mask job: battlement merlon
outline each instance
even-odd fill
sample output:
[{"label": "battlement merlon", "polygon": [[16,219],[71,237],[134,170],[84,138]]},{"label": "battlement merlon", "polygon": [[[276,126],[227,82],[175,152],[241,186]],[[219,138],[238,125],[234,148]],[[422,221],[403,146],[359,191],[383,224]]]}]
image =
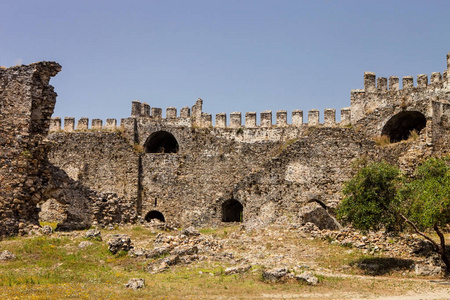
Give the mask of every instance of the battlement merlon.
[{"label": "battlement merlon", "polygon": [[449,70],[450,68],[450,52],[448,52],[447,57],[447,70]]},{"label": "battlement merlon", "polygon": [[[303,114],[303,110],[292,110],[292,123],[288,125],[288,113],[285,109],[276,111],[274,123],[273,120],[273,112],[269,110],[260,113],[260,124],[257,124],[257,112],[246,112],[245,115],[244,125],[242,121],[243,116],[241,112],[232,112],[230,115],[229,124],[227,124],[228,117],[225,113],[216,114],[216,120],[213,127],[211,115],[202,111],[203,100],[200,97],[192,107],[192,115],[190,107],[183,107],[180,111],[180,115],[177,117],[177,108],[173,107],[167,107],[165,119],[162,116],[162,108],[150,107],[147,103],[142,103],[137,100],[132,100],[132,118],[141,118],[149,117],[149,121],[154,122],[163,121],[168,125],[181,126],[192,126],[200,128],[207,128],[211,127],[222,128],[259,128],[284,127],[291,126],[298,127],[306,125],[310,125],[314,126],[321,125],[319,121],[319,111],[314,110],[310,113],[315,116],[311,118],[310,122],[304,123]],[[324,121],[323,125],[327,127],[339,125],[340,126],[347,126],[350,121],[349,114],[349,108],[345,108],[341,110],[341,123],[336,122],[336,109],[325,109],[324,114]],[[150,114],[142,112],[151,110]],[[144,105],[148,106],[144,111]],[[386,78],[383,82],[387,82]]]},{"label": "battlement merlon", "polygon": [[447,75],[450,71],[450,51],[446,58],[446,65],[447,69],[442,73],[438,72],[431,72],[430,81],[427,74],[421,74],[417,75],[416,86],[414,86],[414,80],[413,76],[404,76],[402,79],[402,88],[400,89],[399,77],[394,76],[390,76],[388,81],[385,77],[376,78],[375,73],[369,72],[364,72],[364,90],[351,90],[351,123],[354,124],[368,115],[381,109],[386,108],[414,109],[420,109],[417,103],[433,98],[450,101],[450,76]]},{"label": "battlement merlon", "polygon": [[[118,129],[117,120],[110,118],[106,120],[106,125],[103,124],[103,120],[99,119],[92,119],[91,129],[89,129],[89,119],[85,117],[79,119],[76,128],[75,125],[75,117],[64,117],[64,124],[62,128],[61,117],[54,117],[50,119],[50,125],[49,132],[56,132],[63,131],[69,133],[77,131],[88,131],[88,130],[98,131],[102,130],[111,131]],[[121,126],[124,124],[126,119],[122,119]]]},{"label": "battlement merlon", "polygon": [[445,79],[443,75],[443,78],[446,90],[446,93],[449,94],[450,92],[450,76],[447,76],[450,71],[450,51],[447,55],[447,69],[445,73]]},{"label": "battlement merlon", "polygon": [[[450,93],[450,79],[447,75],[450,69],[450,51],[447,55],[447,67],[443,74],[436,72],[431,73],[430,82],[428,80],[428,76],[425,74],[421,74],[417,75],[417,85],[418,86],[414,87],[414,81],[412,76],[406,76],[402,78],[402,90],[408,90],[414,88],[424,89],[427,88],[434,89],[437,87],[444,87],[446,94]],[[376,78],[375,73],[371,72],[364,72],[364,92],[369,93],[383,93],[391,91],[399,91],[399,78],[395,76],[390,76],[388,83],[386,78],[382,77]]]}]

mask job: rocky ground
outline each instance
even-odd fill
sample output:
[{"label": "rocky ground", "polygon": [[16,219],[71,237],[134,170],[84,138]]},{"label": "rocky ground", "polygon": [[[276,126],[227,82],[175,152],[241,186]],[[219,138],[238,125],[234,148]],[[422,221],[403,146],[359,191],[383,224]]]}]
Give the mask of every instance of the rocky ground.
[{"label": "rocky ground", "polygon": [[[431,243],[420,238],[414,234],[395,235],[383,232],[372,232],[364,235],[357,231],[349,228],[345,228],[337,231],[321,230],[311,223],[300,226],[293,224],[286,226],[274,226],[261,230],[247,232],[243,226],[229,234],[220,236],[208,234],[202,234],[197,230],[191,227],[180,231],[165,224],[152,223],[146,225],[150,228],[164,228],[168,233],[158,233],[154,239],[152,248],[145,248],[143,244],[149,241],[137,241],[133,243],[127,236],[122,235],[116,236],[106,235],[111,251],[115,253],[120,250],[129,251],[128,255],[141,259],[150,259],[147,270],[152,273],[164,272],[171,266],[207,260],[221,261],[240,270],[248,271],[251,266],[263,266],[267,269],[284,269],[291,270],[296,273],[300,271],[327,272],[337,272],[353,268],[361,269],[367,274],[375,275],[399,270],[421,276],[440,276],[444,266],[437,254],[432,251]],[[353,267],[346,264],[335,265],[332,271],[320,266],[322,253],[310,250],[315,248],[304,241],[325,240],[332,244],[341,246],[343,252],[350,253],[359,252],[373,258],[353,263]],[[382,258],[391,263],[390,270],[386,270]],[[381,261],[377,265],[376,257]]]},{"label": "rocky ground", "polygon": [[[316,295],[312,289],[309,295],[284,292],[282,298],[335,299],[341,298],[352,299],[365,298],[388,299],[446,299],[450,293],[439,257],[432,252],[431,245],[412,233],[397,236],[381,232],[374,232],[364,235],[347,227],[338,231],[320,230],[311,222],[302,226],[295,224],[275,225],[259,230],[246,230],[243,225],[237,224],[228,227],[198,230],[194,228],[178,229],[164,223],[152,222],[144,224],[140,227],[129,225],[119,228],[110,227],[71,232],[53,232],[49,226],[45,226],[33,234],[61,238],[68,237],[77,242],[78,251],[87,251],[99,243],[107,246],[110,254],[116,257],[126,257],[128,264],[135,262],[142,266],[146,275],[141,278],[130,278],[125,284],[129,289],[143,290],[147,289],[145,279],[153,278],[188,270],[198,270],[199,266],[212,266],[198,272],[198,276],[208,276],[212,278],[223,276],[250,276],[268,284],[280,285],[296,283],[317,288]],[[374,280],[382,282],[400,282],[420,286],[427,284],[424,290],[407,289],[409,297],[398,298],[403,292],[396,291],[388,298],[383,288],[372,295],[370,290],[353,292],[343,289],[340,294],[321,295],[319,289],[333,280],[347,280],[361,282]],[[4,261],[15,260],[14,251],[5,250],[0,253],[0,260]],[[268,293],[265,297],[262,292],[259,297],[277,299],[276,293]],[[434,288],[430,289],[430,282],[436,282]],[[242,299],[253,298],[246,295]]]}]

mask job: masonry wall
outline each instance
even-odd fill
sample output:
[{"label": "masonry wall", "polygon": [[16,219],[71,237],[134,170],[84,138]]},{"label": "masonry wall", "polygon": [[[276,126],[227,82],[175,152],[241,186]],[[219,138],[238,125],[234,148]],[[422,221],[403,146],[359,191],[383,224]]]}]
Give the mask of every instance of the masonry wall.
[{"label": "masonry wall", "polygon": [[[87,217],[83,222],[87,228],[94,223],[105,224],[112,223],[135,222],[140,208],[139,187],[139,155],[128,141],[123,137],[121,132],[117,131],[106,132],[102,131],[88,131],[90,132],[52,133],[48,136],[50,144],[49,160],[52,165],[63,171],[72,183],[71,188],[79,190],[85,199],[84,210]],[[78,201],[70,206],[80,206],[80,196],[70,197],[69,201],[74,202],[78,197]],[[77,182],[81,186],[74,186]],[[55,198],[61,198],[57,194]],[[75,227],[72,223],[69,227]]]},{"label": "masonry wall", "polygon": [[[364,89],[354,90],[351,91],[351,123],[356,129],[364,132],[367,137],[371,138],[386,134],[386,127],[392,118],[401,114],[407,115],[409,112],[408,118],[414,118],[414,113],[422,114],[426,121],[426,125],[419,133],[423,136],[425,143],[431,146],[441,142],[442,135],[440,133],[442,115],[448,114],[445,105],[448,101],[448,96],[450,92],[449,78],[448,76],[450,65],[450,55],[447,55],[447,69],[443,72],[434,72],[429,76],[425,74],[418,74],[415,80],[413,76],[406,76],[401,79],[395,76],[377,78],[375,74],[371,72],[364,72]],[[408,122],[407,118],[401,122]]]},{"label": "masonry wall", "polygon": [[184,139],[186,143],[180,148],[184,149],[176,154],[169,154],[148,153],[142,155],[142,190],[143,216],[154,209],[166,215],[166,220],[183,225],[190,225],[202,226],[221,223],[222,219],[221,204],[232,197],[234,187],[249,175],[264,164],[274,154],[281,144],[276,142],[242,143],[231,140],[216,137],[209,132],[201,129],[197,129],[193,132],[187,131]]},{"label": "masonry wall", "polygon": [[101,192],[115,193],[119,196],[124,197],[137,198],[138,175],[139,165],[139,155],[134,151],[133,147],[126,139],[122,137],[120,132],[94,132],[74,132],[69,134],[61,133],[53,133],[48,136],[50,143],[49,161],[54,165],[62,169],[74,180],[79,181],[91,189]]},{"label": "masonry wall", "polygon": [[[448,74],[450,59],[448,55],[447,72],[433,73],[430,82],[425,74],[418,75],[416,87],[412,77],[403,78],[403,88],[399,89],[399,78],[378,78],[371,72],[364,73],[364,89],[351,91],[351,108],[342,108],[340,122],[336,122],[336,109],[325,109],[322,124],[319,111],[311,110],[304,115],[302,110],[294,110],[289,125],[286,111],[263,111],[258,122],[256,112],[217,114],[214,127],[211,114],[202,111],[203,100],[198,99],[192,107],[183,107],[178,113],[176,108],[168,107],[164,118],[161,109],[136,101],[132,102],[131,117],[120,120],[94,120],[69,118],[50,120],[56,96],[48,80],[61,69],[56,63],[41,63],[0,70],[0,138],[1,146],[0,185],[0,232],[2,236],[25,232],[38,223],[38,205],[50,200],[44,207],[57,207],[60,229],[86,228],[96,223],[103,225],[136,222],[143,219],[152,211],[162,213],[167,221],[182,226],[209,226],[223,222],[225,202],[233,199],[243,205],[243,221],[248,228],[264,226],[276,221],[307,222],[313,217],[327,218],[325,226],[338,226],[330,215],[341,199],[342,184],[355,172],[352,165],[360,159],[385,160],[398,166],[407,173],[412,171],[420,160],[434,154],[447,154],[450,142],[448,133],[450,114]],[[388,133],[393,143],[385,146],[376,146],[376,137]],[[409,130],[418,127],[418,134],[409,140]],[[50,125],[49,142],[43,143]]]},{"label": "masonry wall", "polygon": [[26,232],[31,227],[38,224],[37,205],[40,202],[51,173],[47,167],[47,148],[43,138],[47,135],[50,117],[53,112],[56,99],[56,94],[53,88],[49,83],[51,77],[56,75],[62,67],[55,62],[42,62],[24,66],[19,66],[6,69],[0,69],[0,236],[4,236]]}]

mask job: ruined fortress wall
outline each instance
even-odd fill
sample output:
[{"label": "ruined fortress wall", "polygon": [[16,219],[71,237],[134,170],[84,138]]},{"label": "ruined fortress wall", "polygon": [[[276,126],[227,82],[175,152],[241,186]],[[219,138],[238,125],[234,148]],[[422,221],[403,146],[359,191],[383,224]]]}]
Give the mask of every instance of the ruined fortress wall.
[{"label": "ruined fortress wall", "polygon": [[222,219],[221,205],[225,201],[233,198],[233,191],[236,185],[258,169],[274,154],[274,149],[278,148],[279,144],[274,142],[256,143],[240,143],[230,140],[218,138],[203,130],[196,130],[189,144],[183,147],[191,150],[174,154],[145,153],[142,157],[143,174],[142,189],[143,215],[153,210],[159,211],[170,220],[177,223],[186,225],[190,224],[200,226],[220,223]]},{"label": "ruined fortress wall", "polygon": [[364,89],[351,91],[351,122],[357,129],[363,131],[369,138],[384,135],[394,135],[399,134],[394,127],[399,127],[398,130],[402,130],[402,123],[406,123],[413,127],[422,128],[418,123],[424,122],[424,126],[420,133],[425,137],[425,142],[429,145],[434,145],[441,142],[442,135],[440,131],[441,127],[442,116],[446,116],[444,122],[448,119],[448,95],[450,91],[449,79],[450,57],[450,52],[447,56],[447,68],[443,73],[433,72],[429,78],[426,74],[418,74],[415,85],[413,76],[406,76],[402,78],[402,86],[400,90],[400,79],[395,76],[377,78],[373,72],[364,72]]},{"label": "ruined fortress wall", "polygon": [[[132,101],[131,117],[118,121],[93,119],[90,126],[87,117],[77,120],[69,117],[48,119],[52,113],[56,95],[48,84],[49,78],[57,73],[60,67],[54,63],[39,63],[0,71],[1,126],[0,213],[1,236],[24,232],[34,224],[38,224],[37,205],[48,199],[55,199],[60,205],[49,205],[63,210],[61,229],[85,228],[97,222],[104,225],[130,222],[157,217],[182,226],[192,225],[201,226],[215,225],[225,221],[243,221],[247,227],[257,227],[280,221],[303,222],[326,218],[317,223],[330,229],[339,226],[329,214],[341,199],[342,184],[353,174],[352,163],[363,157],[373,160],[385,160],[410,173],[420,160],[430,155],[447,153],[450,145],[450,111],[448,75],[450,60],[448,55],[446,73],[432,73],[430,82],[426,75],[418,75],[416,87],[411,76],[403,78],[403,86],[400,90],[398,77],[378,78],[371,72],[364,73],[364,89],[351,92],[351,108],[342,108],[338,123],[335,109],[325,109],[321,123],[319,110],[311,110],[305,114],[300,110],[294,110],[289,124],[287,111],[261,111],[258,123],[256,112],[217,114],[213,125],[211,114],[202,111],[203,100],[199,99],[191,108],[185,106],[178,112],[176,107],[168,107],[163,118],[163,110],[138,101]],[[392,144],[377,147],[374,137],[388,136]],[[43,142],[49,125],[51,132],[48,136],[48,145]]]},{"label": "ruined fortress wall", "polygon": [[334,209],[340,201],[342,196],[341,191],[343,183],[351,177],[353,166],[360,157],[376,157],[376,149],[373,142],[366,139],[361,135],[348,128],[314,128],[308,134],[300,137],[294,142],[288,145],[278,156],[270,158],[259,171],[253,174],[237,185],[234,191],[234,197],[244,203],[244,212],[246,216],[247,223],[253,226],[263,226],[280,220],[298,223],[302,223],[310,220],[306,219],[305,210],[310,202],[319,202],[324,205],[330,210]]},{"label": "ruined fortress wall", "polygon": [[71,179],[79,181],[89,188],[101,192],[115,193],[121,197],[137,198],[137,193],[139,162],[139,156],[126,139],[122,137],[120,132],[115,131],[111,132],[92,131],[88,132],[53,133],[48,136],[50,144],[49,161],[54,165],[64,170]]},{"label": "ruined fortress wall", "polygon": [[70,210],[71,207],[76,207],[75,211],[69,212],[71,221],[64,225],[64,229],[77,228],[76,219],[82,229],[96,223],[101,224],[135,222],[137,217],[140,204],[138,193],[139,179],[139,156],[129,142],[122,135],[121,131],[101,131],[94,130],[65,133],[57,132],[52,133],[48,136],[50,148],[49,155],[49,162],[57,168],[63,171],[71,184],[63,190],[75,190],[79,193],[64,195],[57,194],[53,196],[60,201],[69,202],[65,209]]},{"label": "ruined fortress wall", "polygon": [[[313,126],[273,128],[264,131],[260,128],[204,128],[172,126],[149,119],[137,121],[140,132],[130,134],[126,140],[131,140],[136,136],[144,151],[140,155],[139,166],[133,164],[126,173],[133,174],[132,178],[139,178],[139,183],[129,181],[126,189],[140,200],[140,214],[142,218],[154,210],[163,214],[166,221],[185,226],[190,225],[203,226],[217,224],[223,221],[223,204],[232,198],[243,204],[243,220],[249,226],[261,226],[279,220],[302,221],[302,209],[312,198],[321,201],[331,209],[339,202],[342,183],[350,176],[352,162],[362,156],[378,157],[374,154],[375,144],[349,128]],[[94,165],[94,169],[99,169],[98,162],[103,155],[111,176],[123,174],[125,158],[131,156],[132,147],[123,147],[121,157],[112,157],[103,150],[108,144],[117,151],[117,141],[112,138],[113,132],[88,132],[58,133],[49,135],[52,142],[51,161],[91,188],[109,192],[116,189],[115,181],[108,182],[108,178],[90,177],[79,171],[83,169],[81,162]],[[177,153],[145,153],[146,141],[154,132],[170,132],[176,139],[180,148]],[[256,137],[256,141],[245,142],[245,137]],[[86,155],[92,157],[93,163]],[[93,173],[101,176],[99,171]],[[124,124],[133,123],[128,120]],[[268,136],[263,138],[262,132]]]},{"label": "ruined fortress wall", "polygon": [[38,224],[36,206],[41,199],[50,174],[46,164],[47,148],[43,141],[48,131],[50,117],[53,111],[57,95],[49,84],[50,78],[60,72],[61,66],[53,62],[42,62],[32,64],[28,66],[19,66],[0,70],[0,143],[1,147],[0,160],[0,236],[16,234],[25,231],[27,227]]}]

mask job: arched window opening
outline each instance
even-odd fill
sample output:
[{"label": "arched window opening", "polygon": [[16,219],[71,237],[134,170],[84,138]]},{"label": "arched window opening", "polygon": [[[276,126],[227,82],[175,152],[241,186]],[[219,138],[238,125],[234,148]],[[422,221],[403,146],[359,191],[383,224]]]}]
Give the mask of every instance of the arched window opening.
[{"label": "arched window opening", "polygon": [[229,199],[222,204],[222,221],[225,222],[242,222],[243,220],[243,208],[242,204],[238,201],[234,199]]},{"label": "arched window opening", "polygon": [[166,222],[165,221],[164,215],[161,212],[153,210],[153,211],[148,212],[145,217],[145,219],[147,222],[151,222],[151,220],[156,219],[162,222]]},{"label": "arched window opening", "polygon": [[158,131],[151,134],[148,138],[144,145],[145,151],[147,153],[177,153],[179,149],[178,143],[175,137],[170,133],[166,131]]},{"label": "arched window opening", "polygon": [[397,114],[392,117],[384,126],[382,131],[382,135],[388,136],[391,142],[398,142],[403,140],[407,140],[411,134],[414,130],[418,133],[424,128],[426,127],[426,120],[425,116],[421,113],[416,111],[405,111]]}]

